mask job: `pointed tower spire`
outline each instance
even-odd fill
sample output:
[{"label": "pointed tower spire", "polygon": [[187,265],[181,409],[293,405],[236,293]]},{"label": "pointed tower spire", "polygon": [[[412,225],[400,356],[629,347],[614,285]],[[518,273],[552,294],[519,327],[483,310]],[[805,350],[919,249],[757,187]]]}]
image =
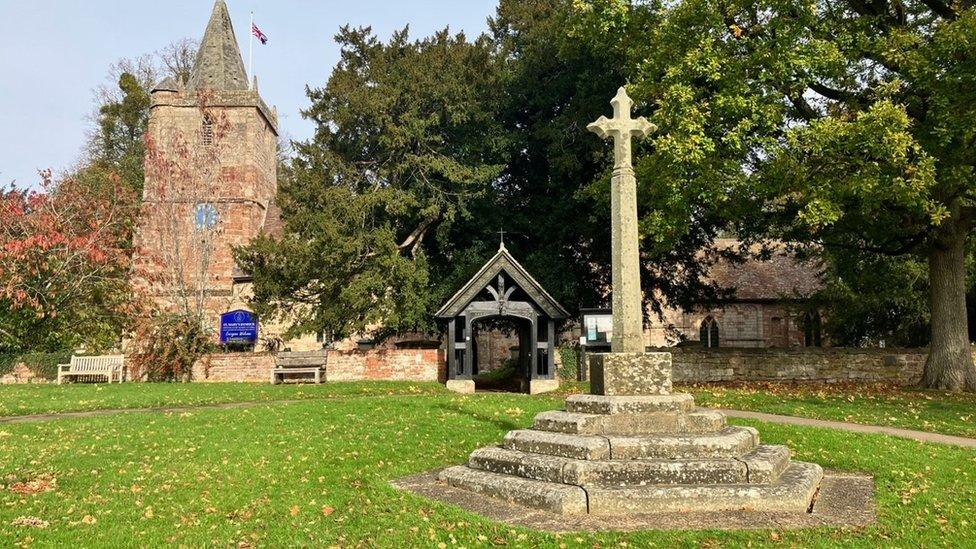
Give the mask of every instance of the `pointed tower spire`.
[{"label": "pointed tower spire", "polygon": [[248,89],[248,79],[227,6],[224,0],[216,0],[213,12],[206,30],[187,86],[189,90],[208,88],[220,91],[244,91]]}]

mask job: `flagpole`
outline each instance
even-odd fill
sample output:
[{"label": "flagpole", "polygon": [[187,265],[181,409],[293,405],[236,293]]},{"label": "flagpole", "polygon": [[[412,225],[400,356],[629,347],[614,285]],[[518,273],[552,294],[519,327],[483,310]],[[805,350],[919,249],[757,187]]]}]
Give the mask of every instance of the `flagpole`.
[{"label": "flagpole", "polygon": [[251,15],[251,26],[249,29],[249,34],[250,38],[249,43],[249,65],[248,69],[249,79],[249,84],[248,82],[249,89],[253,89],[253,82],[254,78],[253,69],[253,59],[254,19],[254,14],[252,10]]}]

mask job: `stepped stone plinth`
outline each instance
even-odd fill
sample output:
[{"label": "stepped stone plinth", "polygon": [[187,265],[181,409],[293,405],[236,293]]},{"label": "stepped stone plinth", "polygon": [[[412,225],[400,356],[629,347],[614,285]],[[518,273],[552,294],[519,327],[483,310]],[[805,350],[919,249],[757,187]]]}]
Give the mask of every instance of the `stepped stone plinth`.
[{"label": "stepped stone plinth", "polygon": [[791,461],[790,450],[784,446],[761,444],[757,429],[727,425],[721,412],[696,408],[691,394],[671,394],[671,359],[669,353],[611,353],[593,358],[592,375],[596,394],[569,396],[565,411],[547,411],[536,416],[532,428],[510,431],[500,445],[473,451],[467,464],[442,470],[438,479],[453,487],[516,504],[562,514],[620,515],[691,511],[715,511],[808,512],[823,478],[823,470],[816,464]]}]

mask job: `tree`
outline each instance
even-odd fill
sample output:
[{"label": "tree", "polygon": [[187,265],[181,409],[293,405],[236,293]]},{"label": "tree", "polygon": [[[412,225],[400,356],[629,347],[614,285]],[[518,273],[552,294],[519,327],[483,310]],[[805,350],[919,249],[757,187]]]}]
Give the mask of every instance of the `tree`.
[{"label": "tree", "polygon": [[[571,0],[502,1],[490,23],[490,41],[448,42],[444,33],[409,45],[400,35],[385,46],[348,29],[340,36],[347,51],[325,90],[313,90],[314,107],[307,113],[321,128],[315,140],[299,145],[298,160],[282,169],[280,199],[291,235],[282,240],[261,239],[238,257],[241,264],[255,276],[255,306],[265,317],[287,313],[296,317],[293,333],[330,329],[339,334],[381,324],[390,332],[430,327],[433,309],[468,279],[497,248],[501,228],[507,233],[506,244],[552,293],[568,307],[594,306],[605,300],[609,277],[609,166],[607,146],[585,130],[586,125],[609,108],[608,101],[625,77],[633,36],[647,22],[608,0],[586,6],[582,13]],[[696,235],[684,241],[679,253],[657,242],[646,262],[645,285],[656,284],[669,298],[689,300],[696,294],[687,287],[703,288]],[[439,154],[485,175],[467,179],[461,195],[462,174],[435,175],[434,186],[417,184],[416,162]],[[449,185],[454,187],[436,204],[423,197],[422,207],[447,212],[427,226],[413,203],[415,194]],[[436,113],[454,93],[463,92],[462,105],[476,117],[461,125]],[[419,226],[422,243],[415,260],[401,247]],[[387,246],[379,254],[370,238],[392,227],[380,240]],[[614,21],[589,27],[578,21],[598,21],[609,14]],[[377,166],[396,176],[374,177]],[[435,55],[442,43],[449,49],[444,58]],[[648,301],[658,305],[657,294],[649,294]],[[466,88],[452,83],[467,77]],[[428,125],[423,141],[417,134]],[[409,170],[408,178],[396,173]]]},{"label": "tree", "polygon": [[158,70],[162,75],[172,77],[178,82],[185,82],[189,81],[199,48],[199,41],[188,38],[184,38],[168,45],[155,53]]},{"label": "tree", "polygon": [[59,350],[84,345],[93,349],[117,347],[121,341],[130,303],[131,289],[128,282],[131,249],[129,245],[134,217],[130,192],[116,177],[100,187],[92,187],[71,178],[54,183],[50,171],[41,173],[43,181],[39,192],[10,188],[0,194],[0,311],[0,351]]},{"label": "tree", "polygon": [[127,185],[137,193],[141,193],[144,175],[143,165],[145,152],[144,135],[148,125],[150,98],[148,90],[132,73],[124,72],[119,78],[118,85],[121,95],[118,101],[111,101],[102,105],[99,110],[99,130],[96,138],[92,139],[91,148],[92,162],[81,172],[86,172],[82,177],[92,180],[106,173],[117,173]]},{"label": "tree", "polygon": [[477,233],[480,246],[469,251],[473,261],[456,282],[459,288],[496,249],[499,228],[508,232],[507,245],[555,298],[568,307],[597,306],[605,297],[603,290],[609,282],[609,261],[610,257],[609,202],[586,192],[583,186],[605,170],[604,145],[585,130],[586,125],[608,108],[608,101],[623,80],[624,49],[615,41],[584,40],[570,32],[575,14],[570,0],[502,0],[489,25],[504,79],[498,117],[513,144],[509,149],[503,174],[485,205],[484,213],[459,229],[456,238]]},{"label": "tree", "polygon": [[928,265],[930,285],[931,349],[924,376],[927,387],[976,390],[976,377],[966,333],[964,244],[973,224],[975,119],[973,50],[969,39],[976,30],[976,14],[971,3],[945,4],[935,1],[887,1],[821,0],[808,2],[687,0],[677,4],[640,3],[627,10],[631,17],[643,11],[661,14],[661,23],[641,29],[642,41],[632,41],[633,94],[652,112],[661,132],[637,162],[643,208],[642,229],[650,240],[666,243],[689,234],[731,230],[747,239],[781,238],[808,244],[812,250],[848,249],[862,253],[923,258]]},{"label": "tree", "polygon": [[928,271],[925,261],[910,256],[892,257],[855,250],[844,250],[834,248],[820,251],[817,256],[826,257],[823,289],[814,297],[816,309],[824,312],[825,330],[830,333],[831,344],[845,346],[875,345],[883,342],[886,346],[905,347],[922,347],[927,345],[930,317],[926,299],[928,291]]},{"label": "tree", "polygon": [[151,88],[164,78],[171,77],[184,82],[189,76],[198,45],[194,40],[185,39],[173,43],[157,52],[132,59],[123,59],[110,66],[108,82],[95,90],[96,111],[93,116],[94,126],[88,137],[85,159],[82,166],[76,172],[74,177],[95,185],[111,174],[117,174],[127,186],[134,190],[137,198],[141,195],[144,177],[143,167],[145,154],[144,137],[147,128],[151,103],[150,94]]},{"label": "tree", "polygon": [[501,171],[501,153],[507,145],[496,116],[500,76],[487,37],[470,42],[463,34],[453,35],[445,30],[423,40],[409,41],[407,28],[394,34],[387,45],[380,42],[369,29],[343,28],[336,39],[342,46],[341,59],[324,88],[308,90],[313,104],[304,114],[318,126],[314,139],[297,145],[295,159],[280,186],[278,200],[284,214],[287,235],[281,239],[262,237],[237,253],[239,265],[254,276],[255,311],[266,318],[286,317],[294,321],[291,333],[330,331],[341,336],[381,325],[388,332],[431,329],[433,308],[452,290],[444,285],[440,274],[451,269],[452,256],[467,243],[447,237],[455,224],[471,216],[473,205],[487,194]]}]

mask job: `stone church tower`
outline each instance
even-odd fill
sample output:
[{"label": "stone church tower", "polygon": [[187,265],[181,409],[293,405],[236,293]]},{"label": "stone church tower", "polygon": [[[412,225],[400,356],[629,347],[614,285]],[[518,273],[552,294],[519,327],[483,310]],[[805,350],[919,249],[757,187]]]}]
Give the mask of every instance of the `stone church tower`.
[{"label": "stone church tower", "polygon": [[147,282],[157,300],[175,308],[188,305],[173,287],[184,285],[183,294],[205,295],[203,307],[216,328],[218,315],[242,304],[235,292],[235,276],[240,276],[233,258],[232,247],[245,244],[278,220],[274,203],[277,187],[277,113],[266,105],[257,91],[257,85],[250,86],[225,1],[217,0],[188,82],[166,79],[152,90],[143,207],[136,237],[138,277]]}]

